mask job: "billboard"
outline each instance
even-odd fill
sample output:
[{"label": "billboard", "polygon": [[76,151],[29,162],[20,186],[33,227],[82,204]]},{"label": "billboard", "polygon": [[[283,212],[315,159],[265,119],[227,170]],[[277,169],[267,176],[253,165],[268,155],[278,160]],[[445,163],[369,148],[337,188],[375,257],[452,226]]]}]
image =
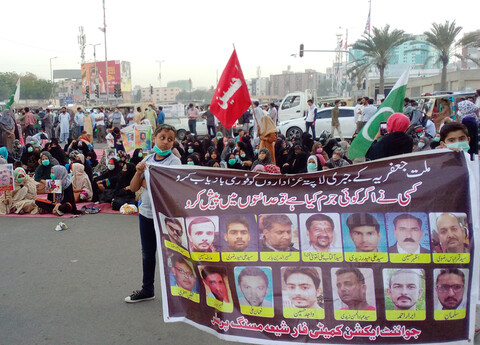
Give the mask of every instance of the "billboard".
[{"label": "billboard", "polygon": [[[105,61],[97,61],[96,63],[94,62],[85,63],[81,65],[82,85],[82,92],[86,94],[86,87],[89,86],[89,90],[90,94],[93,94],[97,84],[99,87],[99,93],[106,93],[107,78],[105,71]],[[108,61],[108,77],[109,93],[114,93],[114,85],[121,83],[120,61],[110,60],[112,61]]]},{"label": "billboard", "polygon": [[130,92],[132,91],[131,78],[131,66],[130,62],[126,61],[122,61],[121,64],[121,88],[122,92]]}]

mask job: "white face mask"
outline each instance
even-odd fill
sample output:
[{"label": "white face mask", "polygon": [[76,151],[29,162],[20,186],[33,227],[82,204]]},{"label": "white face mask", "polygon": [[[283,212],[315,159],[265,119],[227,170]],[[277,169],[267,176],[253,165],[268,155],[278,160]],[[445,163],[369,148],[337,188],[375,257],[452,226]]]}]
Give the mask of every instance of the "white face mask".
[{"label": "white face mask", "polygon": [[113,170],[115,169],[115,165],[113,164],[108,164],[107,166],[108,170],[112,171]]},{"label": "white face mask", "polygon": [[419,147],[417,148],[422,148],[426,145],[425,144],[424,142],[419,142],[417,146]]}]

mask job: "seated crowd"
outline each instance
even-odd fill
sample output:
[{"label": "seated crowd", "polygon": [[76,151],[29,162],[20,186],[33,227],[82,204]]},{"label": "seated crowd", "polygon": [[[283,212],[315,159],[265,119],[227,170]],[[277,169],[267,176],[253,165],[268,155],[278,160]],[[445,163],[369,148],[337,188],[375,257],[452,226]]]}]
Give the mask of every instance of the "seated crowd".
[{"label": "seated crowd", "polygon": [[[140,148],[135,149],[131,156],[125,152],[119,129],[115,128],[110,135],[109,147],[117,150],[117,157],[108,159],[104,156],[99,159],[88,136],[84,133],[75,140],[69,139],[65,146],[61,147],[57,139],[46,140],[41,137],[27,137],[25,147],[16,139],[10,152],[6,147],[0,147],[0,164],[13,163],[15,190],[4,192],[0,197],[0,214],[49,213],[60,215],[67,213],[78,214],[82,213],[77,207],[77,203],[88,202],[111,203],[112,209],[118,211],[123,204],[137,204],[139,194],[130,190],[130,183],[136,172],[136,165],[143,160],[147,153]],[[188,133],[184,139],[175,141],[171,154],[177,156],[182,164],[280,174],[308,173],[342,167],[355,163],[348,159],[349,140],[338,141],[333,138],[315,141],[310,133],[304,133],[301,138],[294,138],[289,142],[283,135],[274,135],[270,145],[263,142],[264,137],[252,138],[241,129],[236,137],[225,136],[219,131],[214,138],[207,135],[201,137]],[[468,150],[468,129],[457,121],[444,124],[435,138],[430,139],[426,136],[416,140],[405,133],[410,124],[408,117],[400,113],[391,115],[387,123],[387,134],[382,137],[379,133],[362,161],[383,158],[401,154],[422,151],[437,147],[447,147],[457,150]],[[62,188],[61,193],[45,195],[46,181],[53,180],[61,180]]]}]

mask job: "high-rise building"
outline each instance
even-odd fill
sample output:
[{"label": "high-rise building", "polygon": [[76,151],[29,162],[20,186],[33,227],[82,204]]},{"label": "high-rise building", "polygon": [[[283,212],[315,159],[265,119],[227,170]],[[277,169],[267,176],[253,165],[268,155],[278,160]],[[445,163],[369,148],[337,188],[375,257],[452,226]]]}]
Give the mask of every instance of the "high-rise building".
[{"label": "high-rise building", "polygon": [[270,95],[275,96],[279,98],[284,97],[288,93],[296,91],[303,91],[307,89],[316,89],[320,81],[324,79],[324,74],[323,74],[312,69],[306,69],[305,72],[299,72],[283,71],[282,74],[274,75],[270,75]]}]

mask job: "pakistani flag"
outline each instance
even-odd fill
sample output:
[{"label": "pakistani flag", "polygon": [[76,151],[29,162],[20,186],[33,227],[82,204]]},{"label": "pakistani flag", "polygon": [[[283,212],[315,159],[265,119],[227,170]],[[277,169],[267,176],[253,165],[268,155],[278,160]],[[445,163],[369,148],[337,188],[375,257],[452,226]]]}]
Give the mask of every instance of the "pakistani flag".
[{"label": "pakistani flag", "polygon": [[359,157],[364,157],[371,145],[379,129],[381,122],[386,122],[391,114],[403,111],[403,106],[406,88],[408,80],[409,70],[408,68],[397,81],[393,88],[375,113],[363,127],[359,134],[354,139],[349,149],[349,159],[352,160]]},{"label": "pakistani flag", "polygon": [[19,78],[16,85],[8,102],[6,105],[6,109],[10,109],[13,103],[14,103],[19,101],[20,93],[20,78]]}]

